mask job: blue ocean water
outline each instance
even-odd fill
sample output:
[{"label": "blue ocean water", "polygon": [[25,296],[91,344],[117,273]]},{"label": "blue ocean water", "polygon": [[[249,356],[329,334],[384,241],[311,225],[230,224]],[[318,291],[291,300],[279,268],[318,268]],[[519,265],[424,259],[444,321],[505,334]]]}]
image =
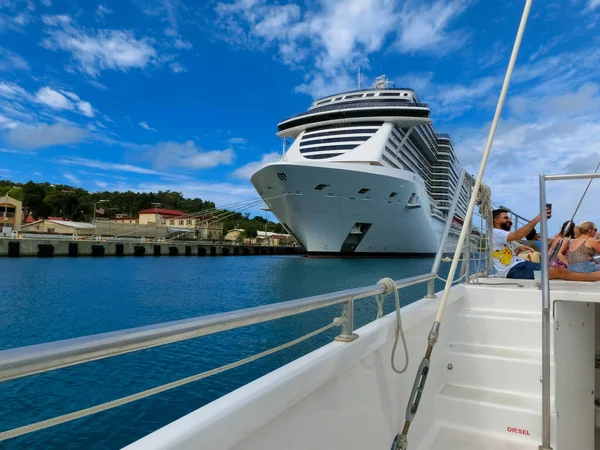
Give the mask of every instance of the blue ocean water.
[{"label": "blue ocean water", "polygon": [[[273,303],[376,283],[382,277],[402,278],[430,272],[432,259],[312,259],[295,256],[253,256],[249,257],[73,258],[38,259],[34,258],[0,259],[3,289],[0,298],[0,349],[5,349]],[[288,341],[327,324],[340,313],[340,306],[336,306],[292,317],[42,374],[0,384],[0,432],[122,397],[232,362]],[[335,328],[289,349],[219,375],[102,413],[0,443],[1,449],[117,449],[328,342],[340,331]],[[375,319],[377,309],[373,298],[356,301],[356,327]],[[416,301],[425,293],[425,285],[401,290],[402,304]],[[393,311],[393,299],[389,297],[384,308],[386,313]]]}]

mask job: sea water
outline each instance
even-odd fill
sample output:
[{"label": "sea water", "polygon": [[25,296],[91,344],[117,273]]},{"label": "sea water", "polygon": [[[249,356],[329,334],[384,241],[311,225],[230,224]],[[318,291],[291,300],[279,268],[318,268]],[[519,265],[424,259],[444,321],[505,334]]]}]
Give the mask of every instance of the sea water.
[{"label": "sea water", "polygon": [[[382,276],[397,279],[429,273],[432,259],[314,259],[296,256],[114,258],[0,259],[0,350],[263,305],[351,288],[375,284]],[[234,330],[6,382],[0,384],[0,432],[119,398],[235,361],[288,341],[330,323],[341,311],[339,305],[308,313]],[[209,378],[108,411],[0,443],[1,449],[118,449],[239,387],[331,341],[340,330],[335,328],[305,342],[252,363]],[[355,324],[358,328],[376,317],[377,309],[373,297],[356,301]],[[425,292],[424,284],[401,290],[401,303],[405,305],[421,298]],[[383,309],[387,314],[393,310],[394,298],[389,296]]]}]

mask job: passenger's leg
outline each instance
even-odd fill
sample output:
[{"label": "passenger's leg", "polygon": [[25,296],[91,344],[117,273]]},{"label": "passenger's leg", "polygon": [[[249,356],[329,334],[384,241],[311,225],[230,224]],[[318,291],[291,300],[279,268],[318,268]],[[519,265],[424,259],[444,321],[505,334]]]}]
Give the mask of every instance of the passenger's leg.
[{"label": "passenger's leg", "polygon": [[559,279],[573,281],[600,281],[600,272],[586,273],[576,272],[570,271],[566,268],[554,267],[549,267],[549,279]]}]

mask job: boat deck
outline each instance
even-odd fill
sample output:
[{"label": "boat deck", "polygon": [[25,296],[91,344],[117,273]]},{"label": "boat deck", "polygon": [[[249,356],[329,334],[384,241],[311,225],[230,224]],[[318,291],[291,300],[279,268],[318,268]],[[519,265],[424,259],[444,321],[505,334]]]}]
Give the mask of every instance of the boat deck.
[{"label": "boat deck", "polygon": [[[410,358],[409,372],[399,375],[392,372],[389,362],[395,329],[394,313],[370,323],[356,331],[360,337],[351,343],[333,342],[221,398],[131,445],[130,449],[172,448],[176,449],[298,450],[310,448],[356,450],[371,449],[389,450],[392,442],[404,422],[404,413],[416,370],[426,345],[427,336],[440,300],[439,294],[437,299],[423,299],[401,309]],[[418,414],[412,424],[408,441],[410,450],[537,450],[541,443],[542,425],[541,403],[542,341],[541,290],[533,280],[479,279],[480,284],[458,285],[452,289],[438,342],[432,355],[429,377]],[[550,300],[575,306],[568,311],[557,305],[556,314],[562,314],[565,334],[588,352],[580,361],[591,366],[595,321],[591,311],[600,300],[600,284],[552,280]],[[592,368],[585,379],[575,379],[572,389],[586,391],[578,399],[583,416],[574,422],[556,418],[556,405],[559,400],[554,391],[551,401],[553,450],[589,450],[600,442],[594,435],[593,399],[594,375]],[[562,427],[580,427],[586,435],[576,441],[580,444],[565,445],[556,435]],[[587,331],[587,344],[576,335],[579,329]],[[552,339],[563,346],[570,344],[555,333]],[[565,365],[556,361],[552,353],[553,372]],[[399,348],[396,357],[401,366],[404,356]],[[582,352],[570,352],[571,364]]]}]

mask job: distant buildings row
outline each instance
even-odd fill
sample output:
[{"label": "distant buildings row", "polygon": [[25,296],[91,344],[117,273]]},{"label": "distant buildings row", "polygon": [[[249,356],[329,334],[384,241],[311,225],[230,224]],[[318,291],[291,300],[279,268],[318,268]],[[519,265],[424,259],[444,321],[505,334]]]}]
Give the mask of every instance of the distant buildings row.
[{"label": "distant buildings row", "polygon": [[80,222],[71,221],[60,217],[52,217],[36,220],[29,214],[26,218],[23,214],[21,202],[8,196],[0,197],[0,235],[9,235],[14,231],[23,233],[46,234],[57,234],[87,236],[97,235],[106,236],[139,237],[154,238],[180,236],[184,238],[219,241],[223,240],[251,244],[278,246],[279,245],[295,245],[295,241],[290,235],[263,231],[258,231],[256,237],[252,238],[245,237],[243,228],[230,230],[224,237],[223,222],[213,215],[207,214],[188,214],[181,211],[158,208],[152,208],[140,211],[136,217],[120,215],[113,219],[97,219],[96,223]]}]

